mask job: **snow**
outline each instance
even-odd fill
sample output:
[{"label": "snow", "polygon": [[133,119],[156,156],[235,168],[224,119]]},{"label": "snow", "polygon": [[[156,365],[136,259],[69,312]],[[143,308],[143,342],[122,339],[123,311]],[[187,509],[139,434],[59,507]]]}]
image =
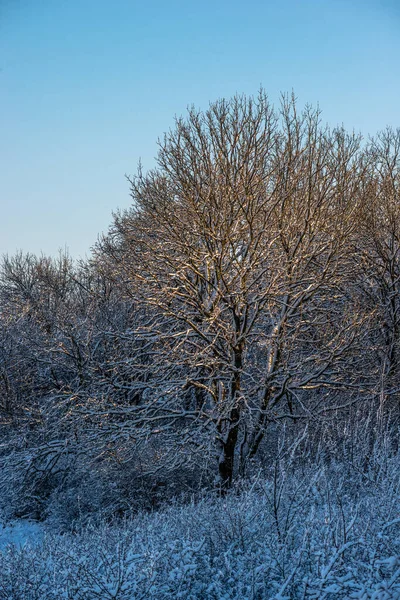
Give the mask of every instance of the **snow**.
[{"label": "snow", "polygon": [[17,520],[19,521],[14,521],[7,524],[0,524],[0,551],[5,550],[9,545],[13,545],[19,548],[21,548],[27,545],[33,545],[38,544],[42,541],[44,534],[44,528],[42,524],[28,520]]},{"label": "snow", "polygon": [[[274,498],[272,482],[260,482],[260,486],[242,494],[221,498],[210,495],[201,500],[185,505],[175,505],[153,513],[141,513],[127,521],[84,528],[73,533],[53,534],[42,524],[26,520],[14,522],[0,528],[0,597],[22,600],[96,600],[110,598],[117,600],[175,600],[179,598],[183,600],[296,600],[302,598],[313,600],[400,600],[400,508],[397,487],[365,488],[362,499],[355,505],[350,495],[342,494],[339,504],[331,500],[331,518],[326,520],[326,506],[327,480],[321,477],[318,490],[309,484],[310,476],[306,472],[301,479],[296,474],[286,479],[279,508],[275,512],[270,502]],[[295,489],[302,501],[294,507],[291,495]]]}]

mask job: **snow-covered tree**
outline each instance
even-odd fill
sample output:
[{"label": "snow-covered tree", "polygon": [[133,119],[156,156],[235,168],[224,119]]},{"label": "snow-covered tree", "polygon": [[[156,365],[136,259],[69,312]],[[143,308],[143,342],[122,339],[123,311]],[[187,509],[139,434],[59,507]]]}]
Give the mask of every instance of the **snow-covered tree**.
[{"label": "snow-covered tree", "polygon": [[183,457],[196,444],[203,451],[209,442],[218,456],[218,474],[221,487],[230,486],[233,477],[257,451],[269,421],[279,418],[297,419],[314,410],[326,409],[324,390],[343,385],[342,361],[353,341],[357,319],[350,311],[343,290],[349,272],[345,269],[349,237],[355,226],[364,168],[359,138],[340,129],[331,131],[321,125],[319,111],[308,108],[299,113],[294,98],[283,98],[279,111],[273,109],[262,91],[256,99],[241,97],[215,102],[205,113],[191,109],[186,119],[180,119],[160,144],[156,169],[130,179],[133,205],[129,211],[116,216],[114,226],[98,251],[99,258],[113,264],[114,274],[147,316],[134,333],[150,346],[152,359],[144,368],[150,374],[141,383],[143,401],[134,410],[134,421],[146,434],[180,436]]}]

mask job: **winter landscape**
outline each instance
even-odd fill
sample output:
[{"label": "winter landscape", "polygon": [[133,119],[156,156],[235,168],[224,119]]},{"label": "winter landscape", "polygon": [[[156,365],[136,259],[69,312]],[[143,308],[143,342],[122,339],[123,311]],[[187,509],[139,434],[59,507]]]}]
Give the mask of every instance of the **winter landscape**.
[{"label": "winter landscape", "polygon": [[115,207],[108,226],[82,259],[65,249],[52,254],[22,250],[5,251],[0,262],[0,600],[395,600],[400,597],[400,130],[390,123],[369,136],[350,127],[329,124],[319,106],[300,103],[294,93],[281,93],[273,102],[262,86],[256,92],[224,94],[200,108],[189,105],[158,140],[152,165],[127,176],[126,208]]}]

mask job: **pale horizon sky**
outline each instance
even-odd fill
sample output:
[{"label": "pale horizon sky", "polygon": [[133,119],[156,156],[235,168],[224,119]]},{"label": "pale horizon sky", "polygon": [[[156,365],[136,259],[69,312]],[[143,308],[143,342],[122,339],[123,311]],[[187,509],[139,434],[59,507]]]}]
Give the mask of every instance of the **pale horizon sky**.
[{"label": "pale horizon sky", "polygon": [[323,119],[333,126],[341,124],[366,136],[387,126],[400,127],[400,0],[265,0],[197,2],[184,1],[72,0],[0,0],[0,155],[2,170],[0,181],[0,254],[21,251],[55,255],[60,248],[68,247],[72,257],[83,257],[112,221],[112,211],[130,206],[129,189],[124,174],[134,174],[140,158],[145,169],[152,167],[157,150],[157,139],[172,125],[174,116],[183,114],[189,104],[205,109],[210,101],[238,93],[256,94],[261,84],[273,102],[278,102],[280,93],[294,91],[300,103],[320,104]]}]

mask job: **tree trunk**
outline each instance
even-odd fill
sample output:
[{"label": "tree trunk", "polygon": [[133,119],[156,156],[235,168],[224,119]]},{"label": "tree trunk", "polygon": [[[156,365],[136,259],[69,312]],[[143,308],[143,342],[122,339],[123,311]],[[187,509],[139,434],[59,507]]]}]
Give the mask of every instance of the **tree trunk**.
[{"label": "tree trunk", "polygon": [[239,345],[234,351],[234,370],[231,383],[230,395],[232,406],[228,419],[223,420],[219,429],[220,439],[222,438],[222,448],[218,467],[221,490],[223,492],[230,488],[232,484],[234,473],[236,452],[238,439],[240,415],[240,408],[239,403],[240,399],[241,379],[241,375],[243,360],[243,345]]},{"label": "tree trunk", "polygon": [[240,412],[236,407],[230,412],[229,423],[229,430],[226,439],[223,443],[218,467],[219,471],[219,476],[221,491],[223,492],[230,488],[232,484],[234,472],[236,447],[237,447]]}]

